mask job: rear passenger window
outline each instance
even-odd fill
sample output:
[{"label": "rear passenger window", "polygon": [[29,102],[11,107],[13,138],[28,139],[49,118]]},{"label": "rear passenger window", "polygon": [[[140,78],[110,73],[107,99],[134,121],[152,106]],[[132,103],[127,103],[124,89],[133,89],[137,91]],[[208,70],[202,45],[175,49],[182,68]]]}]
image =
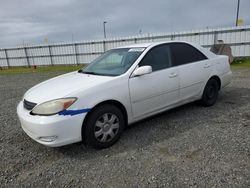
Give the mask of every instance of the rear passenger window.
[{"label": "rear passenger window", "polygon": [[139,65],[139,66],[143,66],[147,65],[151,66],[153,71],[155,71],[163,69],[170,67],[170,49],[168,45],[163,45],[155,47],[148,52],[142,60]]},{"label": "rear passenger window", "polygon": [[171,45],[171,49],[173,60],[173,66],[176,66],[185,64],[189,63],[204,60],[208,58],[198,50],[190,45],[189,44],[181,43],[172,43]]}]

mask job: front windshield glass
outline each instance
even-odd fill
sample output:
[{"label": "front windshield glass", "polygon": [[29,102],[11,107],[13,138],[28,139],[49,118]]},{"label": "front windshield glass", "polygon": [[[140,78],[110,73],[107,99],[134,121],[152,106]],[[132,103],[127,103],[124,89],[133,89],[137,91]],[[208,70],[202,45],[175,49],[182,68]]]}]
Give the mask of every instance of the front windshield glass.
[{"label": "front windshield glass", "polygon": [[125,73],[141,54],[144,50],[146,48],[122,48],[118,49],[114,49],[106,52],[102,55],[96,59],[90,64],[79,71],[81,73],[91,74],[107,76],[117,76],[122,74]]}]

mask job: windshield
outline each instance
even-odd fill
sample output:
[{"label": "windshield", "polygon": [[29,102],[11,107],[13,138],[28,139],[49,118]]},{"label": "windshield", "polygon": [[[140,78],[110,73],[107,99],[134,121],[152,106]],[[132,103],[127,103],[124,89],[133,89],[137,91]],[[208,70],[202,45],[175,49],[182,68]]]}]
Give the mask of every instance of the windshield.
[{"label": "windshield", "polygon": [[120,49],[114,49],[106,52],[102,55],[96,59],[90,64],[86,67],[80,70],[79,72],[82,73],[99,75],[108,76],[118,76],[126,72],[141,54],[144,50],[146,48],[122,48]]}]

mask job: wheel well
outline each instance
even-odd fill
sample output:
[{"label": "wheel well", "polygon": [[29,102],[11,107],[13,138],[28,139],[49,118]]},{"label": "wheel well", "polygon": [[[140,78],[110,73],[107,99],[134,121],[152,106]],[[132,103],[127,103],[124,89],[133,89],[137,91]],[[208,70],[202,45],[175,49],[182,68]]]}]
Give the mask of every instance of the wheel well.
[{"label": "wheel well", "polygon": [[96,105],[92,108],[90,112],[88,112],[83,122],[82,128],[82,132],[83,130],[84,124],[87,120],[91,113],[97,108],[105,104],[111,104],[115,106],[120,109],[124,116],[125,120],[125,125],[129,124],[128,123],[128,117],[126,109],[123,104],[115,100],[106,100],[108,101],[104,101]]},{"label": "wheel well", "polygon": [[219,86],[219,91],[221,88],[221,81],[219,77],[217,76],[212,76],[209,80],[213,79],[216,80]]}]

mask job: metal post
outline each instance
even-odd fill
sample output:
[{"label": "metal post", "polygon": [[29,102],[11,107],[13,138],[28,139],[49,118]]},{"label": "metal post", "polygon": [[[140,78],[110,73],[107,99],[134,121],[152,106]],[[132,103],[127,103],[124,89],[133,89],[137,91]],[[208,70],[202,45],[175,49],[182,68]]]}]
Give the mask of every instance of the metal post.
[{"label": "metal post", "polygon": [[8,57],[7,51],[8,50],[4,49],[7,63],[8,68],[10,68],[9,58]]},{"label": "metal post", "polygon": [[26,58],[28,67],[30,67],[30,63],[29,58],[27,53],[27,49],[28,48],[24,47],[25,56]]},{"label": "metal post", "polygon": [[238,0],[237,7],[236,21],[235,26],[238,26],[238,22],[239,14],[240,0]]},{"label": "metal post", "polygon": [[49,50],[49,55],[52,67],[54,65],[53,60],[51,49],[51,46],[48,46]]},{"label": "metal post", "polygon": [[218,39],[218,36],[216,30],[214,33],[214,44],[216,44]]},{"label": "metal post", "polygon": [[75,53],[76,61],[77,65],[79,65],[79,61],[78,52],[77,44],[75,43],[74,45],[75,49]]},{"label": "metal post", "polygon": [[103,29],[104,35],[104,39],[106,39],[106,29],[105,24],[106,26],[107,21],[104,21],[103,24]]},{"label": "metal post", "polygon": [[105,53],[106,49],[105,40],[104,42],[103,40],[103,50]]}]

